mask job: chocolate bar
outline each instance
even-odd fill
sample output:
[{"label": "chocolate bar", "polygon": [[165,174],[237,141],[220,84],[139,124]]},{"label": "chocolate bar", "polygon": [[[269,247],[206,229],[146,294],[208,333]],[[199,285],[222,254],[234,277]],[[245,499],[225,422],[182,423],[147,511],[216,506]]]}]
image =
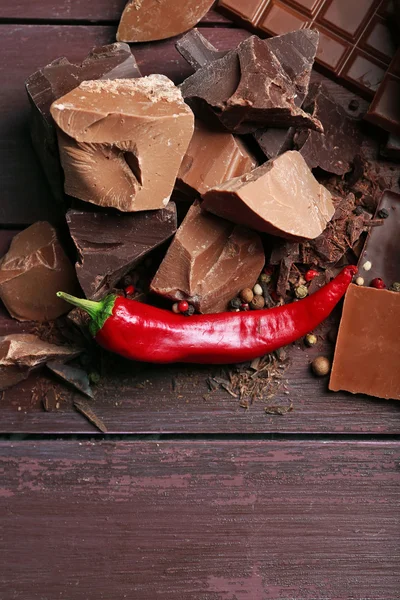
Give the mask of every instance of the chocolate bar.
[{"label": "chocolate bar", "polygon": [[351,285],[345,297],[343,312],[337,339],[329,387],[333,391],[344,390],[353,393],[362,393],[386,399],[400,399],[400,293]]},{"label": "chocolate bar", "polygon": [[316,61],[324,70],[341,79],[345,86],[356,90],[367,98],[372,97],[377,90],[396,51],[396,42],[392,34],[390,25],[394,17],[394,7],[391,0],[250,0],[245,2],[241,0],[219,0],[218,8],[228,17],[261,36],[277,36],[297,29],[314,28],[320,32],[320,41]]},{"label": "chocolate bar", "polygon": [[377,219],[384,217],[382,225],[370,229],[362,252],[358,261],[359,276],[363,278],[367,287],[374,278],[381,278],[388,288],[396,282],[400,282],[400,195],[386,189],[383,193],[378,205],[376,216]]},{"label": "chocolate bar", "polygon": [[365,117],[368,121],[378,126],[395,135],[400,136],[400,48],[391,63],[387,72],[373,100]]},{"label": "chocolate bar", "polygon": [[31,105],[31,133],[32,141],[54,196],[60,203],[64,203],[63,177],[58,150],[57,139],[54,123],[50,113],[50,106],[56,100],[72,90],[85,80],[126,78],[141,77],[139,69],[128,45],[122,42],[94,48],[80,65],[71,63],[64,57],[55,60],[30,76],[25,83],[26,89]]}]

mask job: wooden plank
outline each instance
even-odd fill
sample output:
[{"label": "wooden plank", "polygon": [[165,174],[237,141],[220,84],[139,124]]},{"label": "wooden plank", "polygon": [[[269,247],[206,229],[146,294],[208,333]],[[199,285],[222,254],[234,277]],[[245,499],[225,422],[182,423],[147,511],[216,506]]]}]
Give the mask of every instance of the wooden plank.
[{"label": "wooden plank", "polygon": [[[25,225],[41,219],[56,221],[59,212],[53,200],[31,144],[28,128],[29,105],[24,88],[24,82],[31,73],[57,57],[66,56],[72,61],[81,61],[93,46],[115,42],[115,27],[88,26],[0,25],[0,47],[2,58],[0,66],[0,75],[2,83],[2,93],[0,97],[0,187],[2,194],[0,205],[0,225]],[[174,40],[149,44],[141,44],[134,47],[135,55],[144,74],[160,72],[179,82],[191,73],[191,69],[175,49]],[[203,30],[208,38],[221,49],[228,49],[250,34],[242,30],[234,29],[221,30],[212,28]]]},{"label": "wooden plank", "polygon": [[[399,433],[400,402],[376,400],[365,396],[328,392],[326,379],[317,379],[310,374],[309,363],[317,354],[332,355],[332,345],[321,342],[317,348],[307,349],[299,343],[290,350],[290,365],[274,398],[257,401],[246,410],[240,407],[239,399],[231,396],[224,390],[209,393],[207,377],[222,374],[216,367],[175,365],[169,366],[142,365],[108,355],[104,361],[104,371],[99,385],[94,387],[95,399],[92,405],[95,412],[103,421],[109,433],[171,434],[180,433],[192,434],[211,433],[269,434],[273,433],[372,434],[391,435]],[[5,392],[0,400],[0,433],[73,433],[94,434],[99,432],[73,409],[73,399],[81,396],[71,392],[43,371],[40,376],[32,375],[30,379]],[[60,397],[60,409],[53,412],[44,412],[42,404],[44,391],[52,385]],[[270,405],[287,407],[293,404],[293,410],[283,416],[267,414],[264,410]],[[21,330],[21,324],[8,320],[9,325],[5,333]]]},{"label": "wooden plank", "polygon": [[[51,0],[41,0],[41,2],[31,2],[31,0],[17,0],[13,2],[4,1],[0,3],[0,20],[3,19],[12,22],[16,20],[33,21],[45,21],[50,24],[53,21],[64,21],[69,23],[87,21],[98,24],[102,23],[119,22],[121,15],[126,4],[127,0],[98,0],[95,2],[88,0],[75,0],[62,3],[58,3]],[[198,26],[233,26],[232,21],[215,10],[210,10],[203,18]]]},{"label": "wooden plank", "polygon": [[0,595],[2,599],[27,598],[31,600],[51,600],[62,597],[71,600],[174,599],[225,600],[242,599],[308,600],[364,598],[371,600],[396,600],[400,589],[400,557],[398,544],[400,490],[398,480],[399,443],[343,443],[273,442],[129,442],[105,443],[41,441],[41,442],[0,442],[0,507],[1,517],[0,556]]}]

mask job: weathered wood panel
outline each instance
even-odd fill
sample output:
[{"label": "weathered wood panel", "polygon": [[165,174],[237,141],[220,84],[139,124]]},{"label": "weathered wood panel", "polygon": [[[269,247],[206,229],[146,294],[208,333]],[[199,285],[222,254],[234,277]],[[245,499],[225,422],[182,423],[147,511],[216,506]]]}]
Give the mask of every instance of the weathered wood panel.
[{"label": "weathered wood panel", "polygon": [[97,600],[148,599],[195,600],[347,600],[351,598],[374,600],[394,600],[399,598],[400,580],[399,530],[400,526],[399,445],[392,443],[353,443],[177,442],[132,442],[104,443],[45,442],[0,442],[0,597],[4,600],[20,598],[32,600]]}]

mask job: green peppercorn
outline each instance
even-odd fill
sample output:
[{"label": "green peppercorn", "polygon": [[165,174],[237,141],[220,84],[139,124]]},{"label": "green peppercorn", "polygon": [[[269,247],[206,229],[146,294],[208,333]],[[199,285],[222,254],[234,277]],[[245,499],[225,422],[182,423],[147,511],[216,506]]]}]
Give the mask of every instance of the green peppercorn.
[{"label": "green peppercorn", "polygon": [[95,371],[89,373],[89,378],[90,382],[96,385],[97,384],[100,382],[101,377],[99,373]]},{"label": "green peppercorn", "polygon": [[316,345],[318,341],[317,336],[314,334],[307,334],[304,339],[305,343],[308,347],[311,347]]},{"label": "green peppercorn", "polygon": [[308,294],[308,288],[304,285],[300,285],[295,288],[295,294],[298,299],[302,299],[306,297]]},{"label": "green peppercorn", "polygon": [[392,291],[396,292],[400,292],[400,282],[394,282],[390,288],[388,288]]},{"label": "green peppercorn", "polygon": [[267,284],[271,282],[271,275],[264,273],[262,273],[259,278],[260,283],[264,283]]}]

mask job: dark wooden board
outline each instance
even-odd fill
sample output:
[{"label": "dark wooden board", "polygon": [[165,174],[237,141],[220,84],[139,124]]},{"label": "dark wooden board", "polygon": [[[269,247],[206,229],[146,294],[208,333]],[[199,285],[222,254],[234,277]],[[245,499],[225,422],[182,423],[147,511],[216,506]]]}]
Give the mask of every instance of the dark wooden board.
[{"label": "dark wooden board", "polygon": [[[0,187],[1,191],[0,214],[0,226],[28,224],[40,219],[56,219],[58,212],[32,147],[28,130],[29,105],[24,86],[25,79],[37,69],[60,56],[66,56],[72,61],[81,61],[93,46],[114,42],[116,27],[93,26],[27,25],[0,25],[0,48],[2,59],[0,66],[0,76],[2,83],[2,89],[0,97]],[[191,69],[175,49],[174,40],[168,40],[150,45],[141,43],[133,48],[143,75],[160,72],[179,82],[191,73]],[[219,49],[229,49],[249,34],[243,30],[205,28],[204,33]]]},{"label": "dark wooden board", "polygon": [[[18,20],[31,21],[45,21],[50,24],[53,21],[79,22],[88,21],[93,23],[118,22],[128,0],[99,0],[86,2],[82,0],[71,0],[61,3],[54,2],[53,0],[40,0],[40,2],[33,2],[30,0],[16,0],[15,2],[3,1],[0,4],[0,20],[2,19],[11,22]],[[199,26],[207,26],[211,25],[222,26],[233,25],[231,21],[215,10],[210,10],[204,17],[199,24]]]},{"label": "dark wooden board", "polygon": [[34,442],[0,442],[0,598],[5,599],[53,600],[60,597],[75,600],[169,599],[174,600],[265,600],[347,600],[351,598],[374,600],[398,600],[400,587],[400,558],[398,543],[400,520],[400,488],[398,484],[399,445],[394,443],[206,442],[132,442],[105,443],[41,441]]}]

